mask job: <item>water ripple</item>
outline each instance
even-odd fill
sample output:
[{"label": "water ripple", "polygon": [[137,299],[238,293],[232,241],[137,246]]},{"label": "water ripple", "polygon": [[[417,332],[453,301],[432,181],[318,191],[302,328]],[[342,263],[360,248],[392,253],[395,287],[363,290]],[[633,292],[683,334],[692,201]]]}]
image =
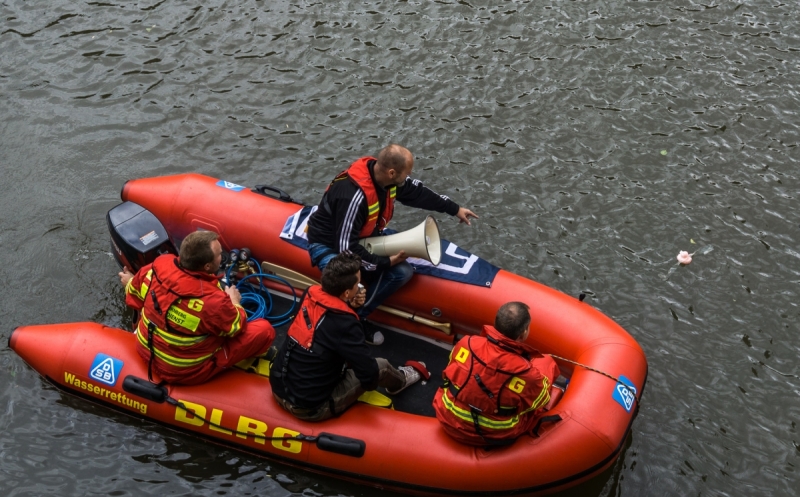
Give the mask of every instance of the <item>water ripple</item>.
[{"label": "water ripple", "polygon": [[[471,229],[442,219],[445,236],[508,269],[586,299],[626,327],[646,349],[650,363],[650,378],[630,443],[619,462],[585,492],[595,495],[677,494],[794,495],[799,439],[795,422],[800,412],[798,317],[798,126],[800,40],[790,21],[799,11],[790,3],[717,4],[591,1],[549,5],[523,0],[488,5],[470,1],[404,2],[165,2],[96,1],[79,5],[58,1],[0,4],[0,112],[0,161],[5,172],[0,195],[0,238],[5,251],[0,277],[9,284],[0,302],[7,330],[24,323],[91,319],[119,326],[130,326],[109,259],[104,214],[117,201],[123,180],[134,177],[195,171],[245,184],[272,183],[311,203],[318,199],[331,177],[353,160],[393,141],[408,145],[416,156],[414,176],[482,215]],[[136,422],[56,394],[8,351],[0,352],[3,406],[0,491],[7,495],[57,494],[365,494],[362,488],[271,465]],[[676,253],[714,246],[687,266],[675,266]],[[396,227],[415,226],[419,213],[400,208]]]}]

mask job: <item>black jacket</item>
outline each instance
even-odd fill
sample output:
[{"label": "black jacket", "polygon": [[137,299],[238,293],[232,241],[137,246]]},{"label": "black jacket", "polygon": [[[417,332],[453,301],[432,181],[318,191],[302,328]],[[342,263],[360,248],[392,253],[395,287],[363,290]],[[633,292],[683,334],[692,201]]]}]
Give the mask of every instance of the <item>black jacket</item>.
[{"label": "black jacket", "polygon": [[[319,243],[327,246],[339,253],[348,251],[359,255],[362,260],[362,268],[369,271],[389,269],[390,265],[389,257],[370,254],[367,250],[358,243],[360,233],[368,216],[367,202],[360,190],[352,181],[335,181],[323,196],[318,209],[310,217],[308,229],[308,239],[310,243]],[[404,184],[397,189],[396,201],[408,206],[454,215],[458,213],[460,206],[446,196],[435,193],[420,182],[409,177]],[[381,213],[384,208],[385,189],[375,185],[381,200],[380,207]],[[374,183],[374,161],[369,161],[368,166]]]},{"label": "black jacket", "polygon": [[[313,344],[309,352],[288,338],[281,347],[271,368],[270,381],[273,391],[277,396],[303,408],[316,408],[328,400],[334,388],[342,378],[345,364],[354,371],[365,390],[373,390],[378,387],[379,369],[376,361],[370,354],[370,349],[366,343],[362,325],[355,316],[329,310],[318,325],[314,335]],[[296,344],[290,349],[287,363],[287,351],[291,344]],[[285,364],[287,371],[285,375],[281,373]]]}]

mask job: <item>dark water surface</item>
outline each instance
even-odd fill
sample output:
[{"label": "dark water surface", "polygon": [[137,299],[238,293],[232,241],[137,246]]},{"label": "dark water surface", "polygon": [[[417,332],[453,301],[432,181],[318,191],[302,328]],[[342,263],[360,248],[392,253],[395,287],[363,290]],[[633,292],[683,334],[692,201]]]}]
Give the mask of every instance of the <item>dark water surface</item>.
[{"label": "dark water surface", "polygon": [[[796,1],[694,2],[372,1],[41,1],[1,0],[0,5],[0,307],[2,342],[18,325],[89,320],[121,326],[124,307],[104,221],[125,179],[194,171],[244,184],[273,183],[309,202],[316,202],[329,179],[349,162],[395,141],[408,146],[416,155],[415,176],[482,215],[471,229],[444,218],[441,227],[446,237],[499,265],[573,295],[586,291],[592,304],[620,323],[644,346],[651,372],[628,448],[614,468],[581,491],[590,495],[795,495],[800,487],[800,353],[798,293],[800,278],[799,215],[800,33]],[[216,446],[64,396],[46,384],[9,349],[0,349],[0,495],[383,495],[379,491],[330,480]],[[679,250],[711,250],[684,267],[674,267]],[[395,228],[413,227],[421,214],[402,207]]]}]

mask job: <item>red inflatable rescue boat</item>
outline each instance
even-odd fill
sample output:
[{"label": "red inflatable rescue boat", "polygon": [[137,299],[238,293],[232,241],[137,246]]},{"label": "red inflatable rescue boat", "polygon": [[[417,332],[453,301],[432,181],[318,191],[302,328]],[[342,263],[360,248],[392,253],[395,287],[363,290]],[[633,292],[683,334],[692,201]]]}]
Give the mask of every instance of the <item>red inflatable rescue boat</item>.
[{"label": "red inflatable rescue boat", "polygon": [[[131,332],[91,323],[58,324],[20,327],[11,334],[10,347],[47,380],[67,393],[224,444],[326,475],[381,488],[423,495],[489,496],[548,493],[574,486],[603,472],[619,457],[629,433],[647,376],[647,359],[638,343],[616,323],[586,303],[525,278],[497,268],[443,240],[444,271],[451,270],[453,278],[426,272],[424,262],[412,280],[370,317],[387,329],[386,342],[373,352],[397,364],[406,359],[424,359],[433,375],[427,385],[414,385],[395,398],[394,409],[359,402],[339,417],[320,423],[304,423],[284,411],[272,398],[268,377],[236,368],[200,386],[161,386],[147,381],[147,367],[135,352],[136,337]],[[526,434],[509,447],[487,450],[459,444],[444,434],[430,406],[455,337],[480,333],[484,324],[492,324],[498,307],[514,299],[528,303],[533,320],[527,343],[543,352],[553,354],[569,383],[560,401],[547,412],[536,436]],[[146,245],[181,241],[188,233],[200,229],[216,231],[224,248],[249,247],[254,257],[295,283],[319,278],[319,272],[310,265],[308,254],[293,238],[302,232],[303,206],[278,189],[268,186],[250,188],[200,175],[188,174],[128,181],[122,191],[122,199],[142,207],[132,217],[153,215],[165,229],[133,234]],[[115,241],[117,256],[124,257],[123,248]],[[476,271],[478,282],[463,279]]]}]

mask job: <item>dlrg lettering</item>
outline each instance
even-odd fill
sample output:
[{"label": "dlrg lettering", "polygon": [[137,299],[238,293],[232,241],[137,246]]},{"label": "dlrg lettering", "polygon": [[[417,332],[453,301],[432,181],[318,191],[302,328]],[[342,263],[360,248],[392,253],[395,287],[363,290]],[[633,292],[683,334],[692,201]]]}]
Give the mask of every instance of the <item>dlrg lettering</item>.
[{"label": "dlrg lettering", "polygon": [[[186,409],[176,406],[175,420],[187,424],[200,427],[205,425],[207,420],[209,430],[230,435],[234,435],[233,428],[229,429],[224,428],[222,424],[223,410],[212,408],[210,414],[207,418],[208,409],[202,405],[182,400],[179,401]],[[246,439],[251,435],[254,442],[262,445],[266,442],[268,427],[266,422],[240,415],[235,430],[235,437]],[[275,427],[270,437],[280,438],[271,441],[272,446],[283,451],[297,454],[302,451],[303,443],[293,438],[301,433],[282,427]]]}]

